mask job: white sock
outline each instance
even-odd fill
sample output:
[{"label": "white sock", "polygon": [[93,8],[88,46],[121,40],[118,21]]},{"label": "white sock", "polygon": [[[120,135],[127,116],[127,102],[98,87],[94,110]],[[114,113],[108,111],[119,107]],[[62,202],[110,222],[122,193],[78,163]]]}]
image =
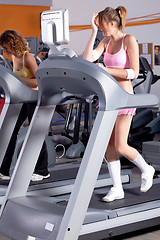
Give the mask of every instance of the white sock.
[{"label": "white sock", "polygon": [[113,183],[113,187],[114,187],[118,189],[122,189],[121,174],[120,175],[121,171],[121,167],[120,160],[118,160],[111,162],[107,162],[109,172]]},{"label": "white sock", "polygon": [[140,170],[142,173],[148,173],[150,170],[149,166],[141,155],[138,153],[138,155],[134,161],[132,161]]}]

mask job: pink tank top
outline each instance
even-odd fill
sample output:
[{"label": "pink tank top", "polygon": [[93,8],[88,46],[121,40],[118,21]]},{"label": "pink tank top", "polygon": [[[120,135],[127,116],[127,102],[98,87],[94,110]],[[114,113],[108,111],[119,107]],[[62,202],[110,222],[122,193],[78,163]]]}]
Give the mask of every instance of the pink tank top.
[{"label": "pink tank top", "polygon": [[118,52],[114,54],[110,54],[108,53],[108,49],[110,42],[110,41],[108,42],[104,56],[104,60],[103,60],[106,67],[115,68],[130,68],[130,66],[129,57],[127,53],[124,49],[123,47],[124,39],[126,35],[125,33],[122,39],[122,43],[121,48]]}]

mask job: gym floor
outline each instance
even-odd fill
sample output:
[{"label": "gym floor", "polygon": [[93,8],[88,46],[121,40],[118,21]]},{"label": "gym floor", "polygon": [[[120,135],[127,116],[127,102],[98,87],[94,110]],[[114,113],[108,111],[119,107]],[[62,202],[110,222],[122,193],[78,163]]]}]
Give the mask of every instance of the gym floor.
[{"label": "gym floor", "polygon": [[[144,230],[139,231],[132,233],[127,234],[124,236],[119,237],[111,238],[111,240],[152,240],[150,239],[159,240],[160,238],[160,225],[157,227],[151,228]],[[131,168],[133,175],[133,181],[135,182],[140,181],[140,174],[139,170],[135,167],[134,167],[132,168]],[[0,240],[12,240],[6,237],[1,234],[0,235]],[[89,240],[91,240],[90,238]]]}]

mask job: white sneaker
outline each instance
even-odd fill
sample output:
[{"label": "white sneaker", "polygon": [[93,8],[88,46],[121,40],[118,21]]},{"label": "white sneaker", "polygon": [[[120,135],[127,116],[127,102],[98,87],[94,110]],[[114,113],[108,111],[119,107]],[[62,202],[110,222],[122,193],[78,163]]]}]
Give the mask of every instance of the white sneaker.
[{"label": "white sneaker", "polygon": [[147,192],[151,187],[153,183],[153,179],[155,171],[155,169],[151,166],[149,166],[150,170],[150,172],[146,174],[142,174],[141,179],[141,186],[140,191],[143,192]]},{"label": "white sneaker", "polygon": [[10,180],[12,178],[9,176],[7,176],[0,173],[0,179],[5,180]]},{"label": "white sneaker", "polygon": [[33,173],[35,174],[32,174],[32,179],[30,180],[35,181],[40,181],[44,179],[46,179],[50,177],[50,174],[49,174],[45,176],[37,174]]},{"label": "white sneaker", "polygon": [[117,199],[123,199],[124,197],[124,193],[123,189],[119,189],[112,187],[109,191],[107,195],[101,199],[103,200],[101,201],[109,202],[113,201]]}]

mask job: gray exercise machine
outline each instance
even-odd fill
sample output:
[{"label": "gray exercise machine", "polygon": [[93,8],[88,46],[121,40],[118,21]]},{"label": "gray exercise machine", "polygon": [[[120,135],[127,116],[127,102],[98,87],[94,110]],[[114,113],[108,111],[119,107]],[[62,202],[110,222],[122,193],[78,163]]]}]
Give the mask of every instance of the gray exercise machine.
[{"label": "gray exercise machine", "polygon": [[[0,146],[0,164],[1,164],[7,149],[8,145],[10,139],[17,120],[21,109],[24,102],[36,102],[38,97],[38,92],[31,89],[24,84],[12,71],[1,65],[0,66],[0,73],[1,71],[0,80],[1,91],[5,96],[5,102],[4,106],[0,115],[0,139],[1,137]],[[56,153],[54,148],[54,144],[52,141],[52,137],[46,136],[45,140],[46,142],[48,153],[48,159],[50,168],[51,178],[43,181],[30,184],[27,194],[30,195],[42,195],[51,196],[69,193],[72,191],[75,178],[80,164],[69,164],[64,166],[54,167],[56,160]],[[112,184],[111,180],[106,169],[101,175],[98,179],[97,186],[103,186]],[[21,148],[24,140],[24,137],[27,133],[28,127],[20,129],[21,133],[19,135],[17,147],[15,154],[19,154]],[[8,181],[4,180],[0,180],[0,205],[2,204],[8,185]],[[127,183],[131,181],[131,171],[123,171],[122,178],[123,183]],[[16,164],[17,156],[14,156],[12,165],[11,166],[13,171]],[[63,176],[63,179],[59,177],[59,175]]]},{"label": "gray exercise machine", "polygon": [[[17,120],[22,107],[23,103],[28,102],[37,102],[38,96],[38,92],[29,88],[10,70],[5,67],[0,65],[0,73],[1,71],[0,80],[0,84],[2,92],[5,96],[5,103],[2,112],[0,116],[0,138],[4,140],[0,140],[0,164],[1,164],[7,149],[8,145],[10,139]],[[45,180],[41,182],[31,183],[27,191],[27,195],[40,195],[51,196],[69,193],[72,191],[75,179],[79,168],[79,164],[71,164],[54,168],[53,167],[56,161],[56,155],[53,143],[50,136],[46,136],[45,140],[46,142],[49,155],[49,166],[51,166],[50,171],[51,175],[50,179]],[[13,159],[12,168],[14,168],[16,164],[17,156],[18,156],[24,140],[24,136],[28,133],[28,127],[20,129],[20,132],[15,152],[15,155]],[[111,185],[112,183],[110,178],[106,166],[104,172],[98,178],[96,185],[97,187],[102,186]],[[0,180],[0,205],[2,204],[6,190],[8,185],[8,181],[4,180]],[[131,181],[131,172],[127,170],[122,172],[122,179],[123,183],[127,183]],[[59,177],[59,175],[63,176],[63,179]],[[33,153],[30,151],[30,155]]]},{"label": "gray exercise machine", "polygon": [[[5,155],[8,145],[18,118],[20,112],[23,104],[25,102],[36,102],[37,100],[38,95],[37,91],[32,90],[23,83],[11,70],[7,68],[2,65],[0,65],[0,83],[1,93],[4,95],[5,99],[5,103],[3,107],[2,111],[0,115],[0,140],[1,138],[0,145],[0,164],[2,164],[3,159]],[[4,185],[0,185],[0,202],[2,203],[6,190],[6,186]]]},{"label": "gray exercise machine", "polygon": [[3,50],[4,49],[0,48],[0,64],[5,67],[11,70],[13,69],[13,68],[11,60],[7,59],[3,56]]},{"label": "gray exercise machine", "polygon": [[[5,103],[3,107],[2,111],[0,115],[0,139],[1,137],[0,146],[0,164],[1,164],[7,149],[9,141],[11,137],[23,103],[28,102],[36,102],[38,97],[38,92],[27,87],[12,71],[1,65],[0,66],[0,81],[1,91],[5,97]],[[79,164],[68,164],[71,165],[66,167],[61,166],[54,168],[56,160],[56,153],[54,148],[54,144],[52,141],[52,137],[48,136],[46,132],[46,137],[45,139],[47,147],[48,153],[48,158],[50,169],[51,174],[51,178],[47,180],[41,182],[41,184],[38,182],[30,184],[27,194],[30,195],[39,195],[43,194],[47,196],[51,196],[69,193],[72,191],[76,175],[78,170]],[[17,158],[23,143],[24,137],[27,133],[28,127],[20,129],[20,132],[18,140],[17,148],[15,151],[16,156],[14,156],[12,165],[11,166],[13,171],[16,164]],[[97,186],[101,185],[111,185],[111,181],[106,168],[106,173],[100,176],[97,183]],[[8,185],[8,181],[4,180],[0,180],[0,206],[3,202],[5,193]],[[131,171],[124,171],[122,175],[122,182],[127,183],[131,181]],[[64,176],[63,180],[59,179],[59,175]]]},{"label": "gray exercise machine", "polygon": [[0,164],[1,164],[8,146],[9,141],[10,139],[17,120],[21,109],[24,102],[36,102],[37,100],[37,91],[32,90],[23,83],[12,71],[1,65],[0,66],[0,83],[1,89],[4,93],[5,97],[5,103],[2,110],[0,117],[0,139],[1,137],[0,146]]},{"label": "gray exercise machine", "polygon": [[[52,55],[53,46],[48,59],[41,63],[37,71],[37,77],[39,89],[38,103],[31,122],[14,171],[1,209],[0,230],[3,234],[15,240],[52,240],[103,239],[115,234],[125,232],[136,224],[140,227],[141,223],[160,219],[160,199],[153,200],[153,195],[151,201],[141,204],[136,204],[134,198],[131,205],[127,207],[123,205],[125,200],[114,202],[112,206],[106,203],[99,202],[95,208],[93,193],[96,181],[117,115],[119,109],[139,106],[153,106],[159,103],[157,97],[148,94],[144,95],[131,95],[125,92],[114,79],[105,71],[92,63],[76,57],[68,50],[58,52]],[[40,197],[26,196],[31,176],[33,171],[54,111],[57,104],[65,104],[72,101],[89,101],[94,94],[97,94],[100,104],[96,119],[94,123],[88,143],[75,182],[73,190],[70,196],[66,197]],[[64,10],[49,12],[51,17],[52,12],[56,18],[62,20],[64,16]],[[117,202],[121,202],[121,208],[115,208]],[[54,25],[50,23],[49,29],[52,30]],[[32,153],[28,160],[28,155],[32,148]],[[131,191],[128,186],[130,193],[134,193],[134,187]],[[44,12],[46,18],[48,13]],[[134,197],[139,198],[136,193]]]}]

